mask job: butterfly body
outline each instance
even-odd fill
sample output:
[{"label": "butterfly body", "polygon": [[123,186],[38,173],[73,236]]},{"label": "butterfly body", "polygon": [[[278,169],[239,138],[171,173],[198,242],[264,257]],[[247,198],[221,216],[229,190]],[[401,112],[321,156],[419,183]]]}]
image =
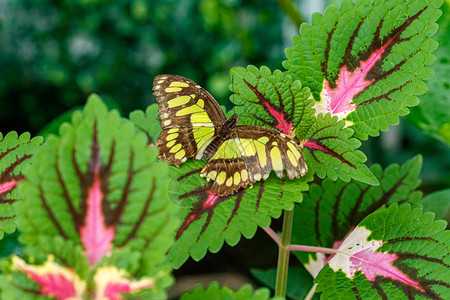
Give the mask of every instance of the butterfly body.
[{"label": "butterfly body", "polygon": [[160,157],[175,166],[179,166],[189,158],[209,160],[200,175],[214,182],[211,187],[212,192],[221,196],[233,194],[238,190],[258,181],[267,179],[272,169],[278,177],[284,177],[286,171],[288,178],[298,178],[306,173],[307,169],[303,155],[297,143],[291,138],[275,130],[259,126],[237,125],[238,117],[234,115],[227,119],[219,105],[209,93],[194,82],[182,76],[170,75],[160,75],[155,78],[153,88],[159,107],[159,119],[161,123],[162,131],[157,141]]}]

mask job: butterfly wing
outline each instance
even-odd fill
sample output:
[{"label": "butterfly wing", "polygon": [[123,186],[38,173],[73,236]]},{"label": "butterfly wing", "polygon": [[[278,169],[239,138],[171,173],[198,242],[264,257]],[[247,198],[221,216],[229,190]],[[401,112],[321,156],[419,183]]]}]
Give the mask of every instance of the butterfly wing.
[{"label": "butterfly wing", "polygon": [[215,181],[212,186],[212,192],[222,196],[229,195],[250,184],[267,178],[273,169],[279,178],[284,177],[286,173],[289,178],[298,178],[306,174],[307,170],[303,155],[297,143],[289,137],[275,130],[257,126],[237,126],[230,138],[224,141],[202,171],[202,176]]},{"label": "butterfly wing", "polygon": [[214,98],[205,90],[198,85],[193,81],[185,77],[174,75],[160,75],[155,78],[153,85],[153,90],[157,100],[159,108],[159,119],[161,124],[162,130],[157,142],[161,158],[167,161],[171,164],[178,166],[187,160],[187,158],[195,156],[198,152],[203,150],[211,142],[217,131],[223,124],[226,120],[224,113]]}]

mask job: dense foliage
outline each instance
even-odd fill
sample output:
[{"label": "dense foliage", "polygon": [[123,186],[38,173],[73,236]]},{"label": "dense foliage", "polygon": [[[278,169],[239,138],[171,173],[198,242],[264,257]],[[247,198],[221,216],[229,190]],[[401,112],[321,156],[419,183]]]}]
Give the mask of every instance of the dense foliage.
[{"label": "dense foliage", "polygon": [[[304,298],[308,292],[326,299],[341,297],[352,298],[447,299],[450,295],[450,231],[446,231],[450,198],[448,140],[448,51],[449,44],[445,40],[450,18],[448,1],[348,0],[313,15],[310,24],[303,23],[282,57],[281,11],[273,0],[265,6],[252,1],[226,0],[202,1],[79,1],[56,4],[51,1],[24,1],[0,3],[0,65],[4,71],[0,80],[0,97],[8,99],[0,116],[5,122],[0,139],[0,241],[3,257],[0,261],[0,299],[81,299],[168,298],[168,290],[181,273],[194,261],[208,260],[208,253],[224,252],[263,229],[279,246],[278,270],[252,270],[253,277],[275,290],[275,299],[287,297]],[[239,115],[238,126],[258,125],[257,130],[288,138],[301,147],[309,173],[298,179],[272,175],[252,181],[250,187],[215,195],[211,182],[200,176],[206,162],[189,160],[178,167],[167,165],[161,153],[161,136],[168,145],[183,130],[165,126],[182,115],[184,130],[193,136],[184,143],[197,143],[194,132],[199,111],[211,128],[221,128],[210,120],[214,110],[196,83],[175,81],[159,90],[158,104],[152,104],[150,82],[157,73],[178,73],[196,80],[218,98],[227,116]],[[273,139],[248,134],[244,139],[260,141],[264,146],[223,151],[223,161],[249,174],[250,165],[236,163],[241,157],[282,172],[285,161],[294,159]],[[213,283],[184,292],[181,299],[270,299],[270,289],[244,285],[235,290]],[[260,244],[237,255],[244,259],[233,265],[246,270],[244,260],[260,253]],[[284,219],[280,236],[270,228],[283,213]],[[298,268],[291,268],[288,255],[295,250]],[[295,9],[291,2],[279,2],[284,11]],[[173,138],[160,134],[174,129]],[[407,123],[399,121],[412,110]],[[400,123],[401,135],[391,129]],[[298,22],[298,13],[286,13]],[[238,135],[230,142],[242,143]],[[32,133],[16,134],[24,128]]]}]

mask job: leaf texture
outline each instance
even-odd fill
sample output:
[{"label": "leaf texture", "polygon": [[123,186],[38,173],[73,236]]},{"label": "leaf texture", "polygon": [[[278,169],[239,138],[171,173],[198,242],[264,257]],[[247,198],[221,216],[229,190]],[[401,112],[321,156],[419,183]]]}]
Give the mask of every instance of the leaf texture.
[{"label": "leaf texture", "polygon": [[134,123],[138,130],[146,134],[150,145],[154,145],[156,141],[158,136],[162,132],[159,124],[158,115],[158,104],[153,104],[148,106],[145,112],[140,110],[136,110],[130,113],[129,119]]},{"label": "leaf texture", "polygon": [[268,68],[264,66],[259,69],[251,65],[245,69],[241,67],[235,67],[230,70],[231,79],[232,79],[231,89],[235,94],[231,96],[231,100],[236,106],[234,110],[244,124],[249,125],[268,126],[266,127],[275,128],[287,135],[291,135],[291,132],[297,127],[299,123],[308,124],[314,121],[312,106],[314,102],[309,98],[310,90],[302,86],[301,82],[297,80],[295,81],[287,74],[277,70],[272,73]]},{"label": "leaf texture", "polygon": [[431,76],[432,72],[428,66],[436,60],[431,53],[437,48],[437,42],[429,38],[437,31],[436,21],[441,13],[438,8],[442,5],[443,0],[391,1],[356,1],[348,0],[343,2],[341,7],[329,6],[323,15],[315,13],[312,18],[312,24],[303,24],[300,29],[300,35],[293,38],[293,47],[286,50],[287,59],[283,64],[293,78],[301,80],[304,85],[310,88],[315,100],[316,113],[331,113],[346,121],[346,125],[355,129],[355,136],[360,139],[366,139],[370,136],[377,136],[379,132],[388,130],[388,125],[397,125],[399,117],[405,115],[409,112],[408,108],[419,103],[417,96],[426,92],[427,88],[423,81]]},{"label": "leaf texture", "polygon": [[438,21],[439,29],[435,37],[439,43],[439,47],[434,54],[437,60],[433,68],[435,75],[426,82],[428,86],[429,90],[426,94],[420,96],[421,104],[411,109],[411,114],[407,115],[407,120],[412,123],[425,132],[449,144],[450,144],[450,42],[448,37],[450,36],[450,2],[446,1],[441,8],[443,13]]},{"label": "leaf texture", "polygon": [[252,286],[248,284],[241,287],[238,291],[234,291],[227,287],[220,287],[217,282],[213,282],[205,289],[199,285],[194,288],[193,291],[184,293],[180,298],[180,300],[212,299],[218,299],[241,300],[260,300],[271,299],[269,289],[265,288],[261,288],[253,292]]},{"label": "leaf texture", "polygon": [[13,233],[16,229],[16,225],[15,218],[16,214],[12,204],[18,200],[21,200],[16,189],[17,185],[24,180],[24,176],[22,172],[23,168],[28,165],[33,154],[42,142],[42,137],[37,137],[30,139],[30,133],[24,133],[18,136],[16,132],[11,132],[4,136],[0,133],[0,220],[0,239],[2,239],[5,233]]},{"label": "leaf texture", "polygon": [[224,242],[232,246],[238,243],[242,235],[247,238],[251,238],[255,233],[258,226],[265,227],[269,226],[272,218],[279,218],[283,209],[292,209],[295,203],[302,201],[302,192],[308,189],[307,182],[312,180],[311,176],[307,175],[298,180],[280,179],[273,175],[266,180],[254,184],[253,188],[242,190],[231,196],[220,197],[210,192],[211,182],[207,183],[205,179],[200,177],[200,172],[204,163],[197,161],[188,161],[178,169],[172,168],[177,175],[179,186],[179,205],[185,208],[185,219],[177,233],[177,240],[169,253],[175,267],[179,267],[190,256],[197,261],[203,258],[207,251],[218,252],[222,246]]},{"label": "leaf texture", "polygon": [[319,178],[323,178],[327,177],[332,180],[340,179],[347,182],[353,179],[372,185],[378,185],[378,181],[376,178],[364,164],[367,159],[363,152],[356,150],[361,144],[360,141],[352,137],[354,131],[349,128],[344,128],[344,121],[337,121],[337,117],[333,117],[329,114],[325,115],[319,114],[314,124],[306,125],[301,124],[298,128],[298,134],[300,138],[306,163],[310,171],[316,173]]},{"label": "leaf texture", "polygon": [[[132,122],[122,119],[116,111],[108,112],[105,106],[97,96],[93,95],[89,99],[83,111],[76,112],[72,117],[72,124],[63,124],[60,129],[60,137],[51,136],[36,154],[33,167],[26,170],[26,180],[19,187],[24,200],[15,206],[20,213],[18,225],[22,233],[21,241],[27,244],[29,256],[43,259],[49,254],[55,255],[56,261],[70,267],[77,268],[80,273],[87,269],[93,269],[101,264],[126,266],[126,271],[140,276],[145,275],[157,279],[155,294],[162,293],[171,281],[169,276],[170,266],[166,259],[165,253],[173,242],[174,232],[178,225],[177,208],[168,198],[168,187],[170,183],[169,168],[166,164],[157,160],[157,147],[148,146],[148,138],[137,130]],[[66,259],[67,254],[55,251],[54,244],[78,257],[76,261]],[[89,264],[83,266],[82,262],[87,260]]]},{"label": "leaf texture", "polygon": [[[309,192],[302,203],[295,208],[292,239],[292,243],[306,245],[336,248],[346,236],[362,219],[382,206],[397,203],[410,203],[418,206],[422,193],[416,190],[420,183],[418,177],[422,163],[422,158],[418,156],[400,166],[393,164],[383,171],[379,165],[372,165],[371,170],[380,182],[380,186],[372,186],[359,182],[349,182],[324,180],[321,185],[313,184]],[[328,262],[328,258],[319,253],[315,254],[302,252],[296,252],[295,254],[310,272],[313,276],[317,275],[323,266]]]},{"label": "leaf texture", "polygon": [[434,221],[434,215],[430,213],[423,214],[420,208],[411,209],[410,204],[400,205],[396,203],[388,207],[383,207],[366,217],[356,228],[343,243],[339,249],[340,253],[333,257],[316,278],[318,292],[322,292],[321,298],[332,299],[338,296],[353,299],[386,298],[393,299],[448,299],[450,295],[450,231],[445,231],[446,221]]},{"label": "leaf texture", "polygon": [[356,150],[360,145],[359,141],[351,137],[354,132],[350,129],[343,129],[345,122],[338,122],[337,117],[332,118],[329,114],[325,116],[321,115],[315,116],[313,107],[314,101],[309,95],[308,88],[301,88],[300,81],[292,81],[291,76],[277,70],[272,74],[268,68],[264,67],[258,69],[252,65],[246,68],[234,68],[230,71],[232,78],[232,90],[236,93],[230,99],[237,105],[234,109],[243,123],[248,124],[272,127],[288,135],[297,135],[302,146],[309,172],[317,175],[321,178],[328,177],[334,180],[338,178],[348,181],[352,178],[370,184],[377,184],[377,180],[364,164],[366,157],[361,151]]}]

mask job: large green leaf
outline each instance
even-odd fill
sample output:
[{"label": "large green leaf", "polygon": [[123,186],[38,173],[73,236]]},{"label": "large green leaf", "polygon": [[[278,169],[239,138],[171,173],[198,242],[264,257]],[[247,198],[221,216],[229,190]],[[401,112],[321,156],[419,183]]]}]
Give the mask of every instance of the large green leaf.
[{"label": "large green leaf", "polygon": [[375,212],[366,217],[341,244],[339,251],[320,272],[315,281],[318,285],[316,290],[322,293],[322,298],[327,299],[379,299],[450,299],[450,231],[445,231],[446,221],[434,221],[434,215],[430,213],[423,214],[420,208],[411,209],[409,203],[399,206],[396,202],[387,208],[383,206]]},{"label": "large green leaf", "polygon": [[[18,227],[22,233],[21,241],[27,245],[25,254],[28,262],[39,264],[45,262],[50,265],[52,257],[61,268],[73,268],[82,280],[91,280],[97,276],[104,277],[108,269],[130,279],[145,278],[153,282],[152,297],[160,298],[165,296],[164,289],[171,283],[170,264],[166,258],[166,252],[172,243],[178,222],[176,205],[168,198],[168,187],[170,183],[169,166],[157,159],[158,150],[153,146],[148,146],[148,139],[144,133],[138,131],[133,123],[120,117],[116,110],[109,112],[98,96],[94,95],[89,98],[84,110],[73,113],[71,124],[65,123],[60,127],[60,137],[50,136],[33,158],[33,165],[25,170],[26,179],[20,186],[22,201],[17,201]],[[26,292],[26,285],[19,284],[12,287]],[[28,274],[26,269],[37,267],[24,265],[18,269]],[[88,283],[88,289],[98,288],[98,284]]]},{"label": "large green leaf", "polygon": [[[205,161],[195,161],[189,160],[178,168],[172,166],[170,175],[178,180],[178,189],[171,185],[167,188],[172,198],[176,198],[179,206],[183,208],[184,216],[184,222],[177,231],[176,242],[170,250],[169,254],[175,267],[181,266],[186,260],[190,256],[196,260],[203,258],[207,251],[216,252],[220,250],[224,242],[235,246],[243,235],[247,238],[251,238],[255,233],[258,226],[266,227],[270,225],[271,218],[279,218],[283,209],[292,209],[294,204],[302,201],[302,192],[308,189],[308,182],[312,180],[312,175],[307,175],[298,180],[280,179],[273,175],[265,181],[255,183],[253,187],[238,191],[235,195],[219,197],[210,192],[210,183],[200,176],[200,171],[205,165]],[[130,117],[137,127],[149,137],[149,142],[154,141],[160,131],[160,127],[157,118],[156,106],[150,106],[145,113],[141,111],[133,112]],[[251,122],[251,118],[244,117],[243,121]]]},{"label": "large green leaf", "polygon": [[20,199],[20,197],[16,189],[17,184],[24,180],[24,176],[22,171],[24,167],[28,165],[33,154],[43,141],[42,137],[36,137],[30,140],[30,133],[24,133],[18,136],[16,132],[11,132],[4,136],[0,133],[0,239],[2,239],[5,233],[13,233],[16,229],[16,224],[15,219],[16,213],[12,205],[15,202]]},{"label": "large green leaf", "polygon": [[399,116],[406,115],[409,111],[407,107],[414,106],[419,103],[417,95],[425,93],[427,88],[423,81],[431,76],[432,72],[428,66],[436,60],[431,54],[437,47],[437,42],[429,38],[437,31],[436,21],[441,13],[438,9],[444,0],[417,0],[405,2],[401,0],[360,1],[345,0],[339,8],[331,4],[322,15],[318,13],[313,14],[311,25],[304,23],[300,29],[300,35],[293,38],[293,47],[286,50],[287,59],[284,65],[293,78],[301,80],[304,85],[310,88],[315,101],[316,113],[331,113],[346,121],[346,125],[355,129],[355,136],[360,139],[366,139],[370,136],[377,136],[380,130],[387,131],[389,126],[398,124]]},{"label": "large green leaf", "polygon": [[348,182],[351,178],[370,184],[377,184],[377,180],[364,164],[366,158],[364,154],[356,149],[360,146],[360,142],[352,137],[353,129],[343,129],[344,122],[338,122],[337,117],[332,118],[329,114],[325,116],[321,115],[315,117],[313,108],[314,100],[309,98],[309,89],[302,87],[300,80],[293,81],[290,75],[277,70],[272,73],[267,67],[256,68],[248,65],[247,69],[241,68],[233,68],[230,72],[232,80],[231,90],[236,93],[230,99],[237,105],[234,109],[243,124],[265,126],[277,129],[286,135],[297,136],[300,140],[300,144],[303,148],[309,173],[316,174],[321,178],[327,176],[335,181],[338,177]]},{"label": "large green leaf", "polygon": [[[379,165],[372,166],[371,170],[380,182],[380,186],[371,186],[358,182],[352,182],[332,181],[328,179],[324,180],[321,185],[313,184],[309,192],[302,203],[295,208],[292,238],[292,244],[299,244],[326,247],[337,247],[345,237],[362,219],[382,206],[394,203],[402,203],[406,202],[418,205],[422,193],[416,190],[420,183],[418,176],[422,163],[422,157],[418,156],[401,166],[391,165],[383,171]],[[328,258],[320,253],[295,252],[295,254],[310,272],[314,277],[326,263]]]},{"label": "large green leaf", "polygon": [[308,182],[312,180],[312,176],[307,175],[298,180],[281,179],[272,174],[266,181],[256,182],[253,187],[241,190],[234,195],[220,197],[210,192],[211,182],[207,183],[199,174],[205,162],[197,161],[188,161],[178,169],[174,167],[172,169],[178,178],[180,206],[185,208],[185,217],[184,222],[178,230],[177,235],[177,240],[169,253],[175,267],[179,267],[190,256],[197,261],[203,258],[208,250],[214,253],[220,250],[224,242],[232,246],[238,243],[242,235],[247,238],[252,238],[258,227],[269,227],[272,218],[279,218],[283,209],[291,210],[295,204],[302,201],[302,192],[307,191],[309,186]]},{"label": "large green leaf", "polygon": [[438,21],[439,29],[436,38],[440,45],[435,53],[437,61],[433,68],[436,74],[426,82],[430,90],[419,98],[422,100],[420,105],[411,109],[411,112],[406,119],[427,133],[450,144],[450,43],[449,39],[450,33],[450,2],[446,1],[442,7],[443,14]]},{"label": "large green leaf", "polygon": [[421,203],[423,207],[424,212],[431,212],[435,213],[437,219],[446,219],[448,222],[450,217],[449,215],[450,207],[450,188],[438,191],[427,195],[422,199]]}]

